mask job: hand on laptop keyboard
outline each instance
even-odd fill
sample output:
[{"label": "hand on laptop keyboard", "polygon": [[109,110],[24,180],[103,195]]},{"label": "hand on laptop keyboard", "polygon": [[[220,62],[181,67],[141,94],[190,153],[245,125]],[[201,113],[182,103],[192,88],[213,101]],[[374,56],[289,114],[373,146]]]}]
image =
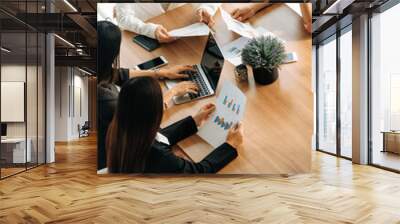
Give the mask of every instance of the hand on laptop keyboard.
[{"label": "hand on laptop keyboard", "polygon": [[176,65],[178,66],[173,66],[166,69],[161,69],[159,70],[160,76],[169,79],[184,79],[188,77],[188,75],[184,72],[193,70],[193,66],[189,65]]},{"label": "hand on laptop keyboard", "polygon": [[191,80],[191,76],[196,73],[195,67],[193,66],[189,66],[187,67],[188,69],[182,71],[179,73],[185,76],[179,79],[182,81],[187,81]]},{"label": "hand on laptop keyboard", "polygon": [[194,82],[193,83],[197,85],[197,93],[189,93],[190,98],[192,99],[196,98],[200,96],[205,96],[209,94],[210,92],[207,87],[204,80],[198,72],[196,66],[193,66],[193,70],[191,70],[183,71],[183,73],[188,75],[188,78],[182,80]]},{"label": "hand on laptop keyboard", "polygon": [[171,89],[172,92],[173,90],[173,95],[176,96],[182,96],[188,93],[190,96],[190,94],[197,95],[198,93],[198,86],[194,83],[190,81],[182,81],[184,82],[180,82]]}]

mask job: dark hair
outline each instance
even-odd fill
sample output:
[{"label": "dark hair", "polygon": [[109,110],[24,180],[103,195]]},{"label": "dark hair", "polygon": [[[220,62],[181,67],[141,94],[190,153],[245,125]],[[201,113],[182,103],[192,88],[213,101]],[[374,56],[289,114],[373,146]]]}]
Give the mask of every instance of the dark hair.
[{"label": "dark hair", "polygon": [[104,81],[111,81],[113,77],[113,64],[115,60],[119,54],[120,50],[121,38],[121,32],[119,27],[108,21],[101,21],[97,23],[97,37],[98,41],[97,48],[97,66],[98,78],[99,82]]},{"label": "dark hair", "polygon": [[107,154],[107,166],[110,173],[141,173],[144,171],[147,157],[160,125],[163,114],[163,101],[161,89],[157,80],[151,77],[135,77],[126,82],[123,86],[119,95],[118,103],[113,120],[109,127],[106,140]]}]

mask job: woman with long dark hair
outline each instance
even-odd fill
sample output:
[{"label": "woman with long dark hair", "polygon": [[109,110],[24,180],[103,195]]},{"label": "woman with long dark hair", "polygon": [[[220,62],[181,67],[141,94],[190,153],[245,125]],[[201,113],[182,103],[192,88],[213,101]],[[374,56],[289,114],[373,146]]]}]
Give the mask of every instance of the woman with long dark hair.
[{"label": "woman with long dark hair", "polygon": [[160,86],[154,78],[148,77],[138,77],[129,80],[123,86],[120,92],[117,108],[113,119],[108,131],[106,140],[107,156],[107,167],[109,173],[216,173],[237,156],[236,148],[242,144],[242,129],[240,124],[232,128],[229,132],[226,142],[217,148],[199,163],[194,163],[176,156],[172,152],[170,147],[182,140],[196,133],[198,128],[215,110],[215,105],[211,104],[204,105],[196,115],[187,117],[161,130],[159,129],[163,114],[162,92]]},{"label": "woman with long dark hair", "polygon": [[[106,21],[102,21],[97,24],[98,49],[97,47],[98,55],[97,61],[98,93],[97,99],[98,103],[98,170],[104,168],[106,165],[106,158],[105,143],[106,133],[113,116],[118,98],[120,87],[128,80],[133,77],[142,76],[149,76],[157,78],[175,79],[188,77],[180,72],[192,69],[191,66],[174,66],[166,69],[150,70],[146,71],[129,69],[123,68],[119,68],[118,63],[118,58],[121,42],[121,32],[119,28],[111,22]],[[164,106],[167,107],[173,96],[183,95],[187,93],[196,93],[197,87],[193,82],[181,82],[164,94]]]}]

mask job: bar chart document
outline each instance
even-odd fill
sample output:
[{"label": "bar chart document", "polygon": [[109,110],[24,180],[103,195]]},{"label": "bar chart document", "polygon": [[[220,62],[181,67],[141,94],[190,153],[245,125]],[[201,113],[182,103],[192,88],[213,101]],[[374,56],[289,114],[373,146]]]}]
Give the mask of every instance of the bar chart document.
[{"label": "bar chart document", "polygon": [[246,104],[246,96],[242,93],[240,89],[235,86],[232,82],[225,82],[216,100],[216,110],[209,119],[200,129],[198,132],[198,135],[214,147],[217,147],[225,142],[229,129],[243,118],[245,110]]}]

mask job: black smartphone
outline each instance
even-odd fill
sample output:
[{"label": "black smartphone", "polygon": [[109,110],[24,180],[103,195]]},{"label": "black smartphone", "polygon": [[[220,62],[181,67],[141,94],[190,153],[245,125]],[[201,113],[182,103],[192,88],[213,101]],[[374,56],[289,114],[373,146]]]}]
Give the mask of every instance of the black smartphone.
[{"label": "black smartphone", "polygon": [[151,51],[159,47],[160,45],[160,43],[156,40],[143,35],[138,35],[134,37],[133,38],[133,42],[137,43],[139,45],[148,51]]}]

